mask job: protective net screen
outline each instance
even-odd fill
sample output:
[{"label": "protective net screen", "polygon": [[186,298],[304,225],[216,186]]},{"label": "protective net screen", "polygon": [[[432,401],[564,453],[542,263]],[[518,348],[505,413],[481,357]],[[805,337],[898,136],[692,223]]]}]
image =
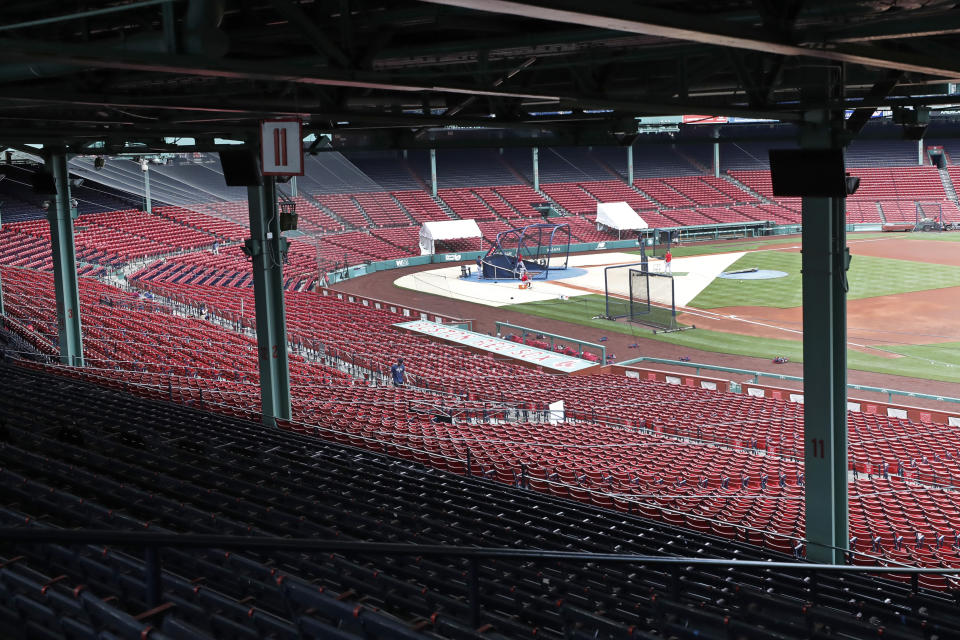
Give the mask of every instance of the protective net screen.
[{"label": "protective net screen", "polygon": [[674,281],[671,275],[650,271],[637,265],[625,265],[621,267],[606,268],[606,302],[607,316],[613,319],[621,318],[662,329],[673,330],[678,328],[676,317]]}]

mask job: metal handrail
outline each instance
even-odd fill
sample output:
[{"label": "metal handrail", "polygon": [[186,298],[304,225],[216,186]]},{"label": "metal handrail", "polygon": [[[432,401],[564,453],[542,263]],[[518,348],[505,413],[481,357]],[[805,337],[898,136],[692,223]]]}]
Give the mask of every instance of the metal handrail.
[{"label": "metal handrail", "polygon": [[670,556],[533,549],[371,542],[322,539],[210,534],[186,534],[89,529],[50,529],[38,527],[2,527],[0,531],[0,541],[23,544],[89,544],[117,546],[189,548],[241,550],[278,550],[413,556],[452,557],[476,559],[562,560],[624,564],[737,567],[755,569],[776,569],[841,573],[939,574],[944,575],[960,574],[960,567],[935,567],[819,564],[815,563]]},{"label": "metal handrail", "polygon": [[559,334],[555,334],[518,325],[503,321],[496,321],[495,328],[499,336],[503,327],[515,330],[521,330],[523,339],[528,334],[550,338],[550,346],[552,352],[554,345],[554,340],[558,339],[578,346],[579,353],[579,357],[583,358],[584,346],[599,350],[601,357],[600,363],[606,364],[607,360],[606,348],[605,346]]},{"label": "metal handrail", "polygon": [[[701,370],[717,371],[752,376],[754,384],[759,384],[759,378],[763,377],[786,381],[803,382],[803,377],[744,369],[686,361],[681,361],[654,357],[642,356],[618,363],[619,367],[648,362],[695,369],[695,375],[699,375]],[[848,383],[846,388],[850,389],[871,392],[884,393],[888,395],[888,401],[893,402],[893,395],[953,403],[960,403],[960,398],[905,391]]]},{"label": "metal handrail", "polygon": [[458,557],[469,561],[467,581],[470,622],[475,627],[481,623],[479,565],[484,559],[513,559],[527,562],[566,561],[583,563],[659,565],[671,570],[671,592],[679,592],[680,570],[686,567],[712,567],[830,573],[864,574],[871,573],[911,575],[911,587],[916,593],[921,574],[958,575],[960,569],[893,566],[837,565],[796,562],[660,556],[532,549],[454,546],[332,540],[308,538],[256,537],[202,534],[182,534],[81,529],[77,530],[50,529],[38,527],[0,527],[0,542],[25,544],[102,545],[140,548],[144,550],[145,602],[151,609],[162,604],[163,590],[161,548],[284,551],[392,556],[437,557]]}]

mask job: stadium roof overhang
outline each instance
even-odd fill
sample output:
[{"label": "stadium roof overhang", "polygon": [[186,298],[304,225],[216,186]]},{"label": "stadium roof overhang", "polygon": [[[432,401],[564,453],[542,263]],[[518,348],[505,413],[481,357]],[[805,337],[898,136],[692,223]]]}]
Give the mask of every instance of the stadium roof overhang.
[{"label": "stadium roof overhang", "polygon": [[[954,105],[954,80],[960,77],[960,19],[952,1],[932,0],[904,4],[870,0],[743,1],[657,0],[640,5],[602,0],[585,4],[568,0],[262,0],[89,0],[84,11],[70,14],[56,0],[7,0],[0,30],[4,62],[0,67],[0,144],[67,144],[71,151],[117,152],[131,147],[163,149],[170,137],[193,137],[191,148],[217,148],[217,138],[244,139],[262,118],[293,115],[303,118],[310,133],[331,135],[331,148],[415,148],[421,146],[475,146],[625,144],[632,142],[637,116],[700,114],[797,122],[810,108],[860,109],[851,132],[857,132],[875,105]],[[842,69],[843,98],[814,104],[802,95],[809,67],[825,64]]]}]

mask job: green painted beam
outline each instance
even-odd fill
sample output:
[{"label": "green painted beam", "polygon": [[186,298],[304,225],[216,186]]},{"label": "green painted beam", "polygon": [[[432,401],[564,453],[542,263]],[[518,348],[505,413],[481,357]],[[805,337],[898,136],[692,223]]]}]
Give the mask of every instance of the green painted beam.
[{"label": "green painted beam", "polygon": [[150,172],[149,167],[149,162],[141,165],[143,170],[144,182],[145,204],[145,209],[148,213],[152,213],[152,203],[150,187],[150,180],[149,176]]},{"label": "green painted beam", "polygon": [[282,257],[286,250],[286,239],[281,237],[277,212],[275,180],[271,177],[265,177],[263,186],[248,186],[248,200],[251,237],[245,244],[252,257],[257,331],[258,356],[263,424],[276,427],[276,420],[289,420],[291,416],[289,369],[285,323],[284,296],[282,273],[283,263]]},{"label": "green painted beam", "polygon": [[57,314],[58,336],[61,363],[70,366],[84,366],[82,339],[81,319],[76,262],[73,222],[67,165],[65,153],[60,152],[49,155],[49,163],[52,167],[57,192],[54,206],[48,207],[47,216],[50,226]]},{"label": "green painted beam", "polygon": [[[832,281],[831,292],[832,297],[830,327],[832,333],[831,344],[833,351],[831,361],[833,386],[831,390],[832,400],[832,451],[831,466],[826,471],[831,478],[833,512],[830,516],[830,525],[837,548],[847,549],[849,544],[848,445],[847,346],[847,294],[848,290],[847,271],[849,254],[846,242],[846,198],[832,198],[831,202],[830,229],[830,265]],[[846,561],[842,553],[834,549],[831,560],[838,565]],[[807,497],[807,513],[808,519],[811,509],[810,493]]]},{"label": "green painted beam", "polygon": [[[719,178],[721,174],[720,163],[720,144],[716,139],[713,144],[713,153],[712,164],[713,176]],[[714,130],[715,139],[719,137],[719,129],[715,125]]]},{"label": "green painted beam", "polygon": [[539,148],[535,146],[532,149],[532,161],[533,183],[533,190],[540,191],[539,168]]},{"label": "green painted beam", "polygon": [[804,197],[802,205],[803,226],[802,230],[804,400],[804,461],[807,558],[815,562],[842,564],[848,543],[846,360],[846,293],[841,281],[845,274],[837,268],[838,251],[844,246],[845,238],[843,230],[844,202],[840,199]]}]

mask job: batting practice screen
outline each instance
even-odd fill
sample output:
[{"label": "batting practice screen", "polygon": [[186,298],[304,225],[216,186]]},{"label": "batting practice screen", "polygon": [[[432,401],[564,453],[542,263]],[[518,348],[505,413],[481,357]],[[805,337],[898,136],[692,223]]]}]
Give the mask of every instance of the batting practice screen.
[{"label": "batting practice screen", "polygon": [[666,330],[677,330],[676,311],[674,293],[674,283],[672,275],[641,269],[629,269],[629,299],[627,305],[628,317],[630,321],[644,324]]},{"label": "batting practice screen", "polygon": [[651,326],[659,330],[677,330],[679,326],[676,319],[675,293],[673,276],[660,271],[650,271],[648,263],[633,263],[604,267],[605,311],[605,317],[612,320],[623,319]]}]

